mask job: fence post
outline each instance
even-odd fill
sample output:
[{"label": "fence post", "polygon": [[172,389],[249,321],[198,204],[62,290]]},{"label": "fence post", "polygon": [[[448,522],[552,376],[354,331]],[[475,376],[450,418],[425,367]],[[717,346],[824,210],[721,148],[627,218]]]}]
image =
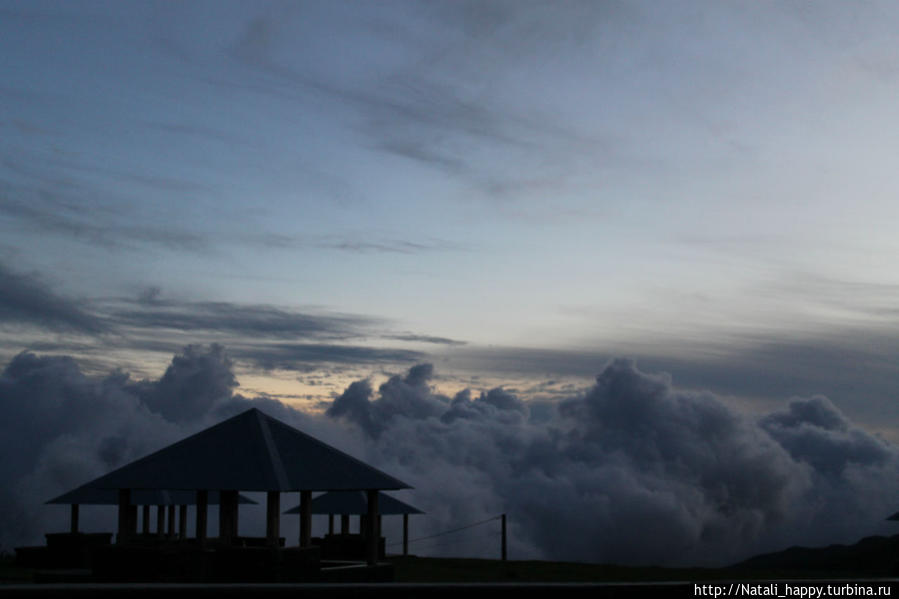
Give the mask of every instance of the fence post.
[{"label": "fence post", "polygon": [[504,512],[501,517],[501,557],[502,561],[507,561],[507,522],[506,515]]}]

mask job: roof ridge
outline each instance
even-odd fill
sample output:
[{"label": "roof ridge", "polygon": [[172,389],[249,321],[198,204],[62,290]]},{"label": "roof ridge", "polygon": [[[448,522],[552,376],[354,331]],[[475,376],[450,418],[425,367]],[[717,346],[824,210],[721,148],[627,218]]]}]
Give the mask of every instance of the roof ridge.
[{"label": "roof ridge", "polygon": [[403,486],[399,488],[413,488],[400,480],[369,464],[341,450],[318,439],[313,436],[267,414],[261,410],[255,408],[251,408],[258,411],[263,416],[276,424],[287,428],[294,432],[299,434],[316,444],[327,449],[335,452],[365,467],[375,471],[380,474],[391,479]]},{"label": "roof ridge", "polygon": [[290,485],[283,462],[277,447],[273,439],[271,431],[265,414],[256,408],[251,408],[256,411],[258,424],[259,424],[266,449],[270,458],[276,479],[281,489],[288,489]]}]

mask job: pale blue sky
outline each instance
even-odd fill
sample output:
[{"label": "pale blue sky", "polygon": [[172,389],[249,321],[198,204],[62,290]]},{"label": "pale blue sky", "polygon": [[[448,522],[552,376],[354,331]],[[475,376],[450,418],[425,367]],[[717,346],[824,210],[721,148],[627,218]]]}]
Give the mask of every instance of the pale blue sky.
[{"label": "pale blue sky", "polygon": [[[304,344],[303,352],[277,363],[286,372],[330,364],[333,346],[357,348],[381,368],[424,358],[461,377],[472,371],[507,383],[556,374],[590,379],[612,355],[631,355],[671,371],[676,380],[746,399],[782,400],[792,394],[824,393],[869,423],[894,412],[891,390],[899,376],[885,358],[897,348],[897,185],[899,58],[899,9],[893,2],[375,2],[4,2],[0,2],[0,247],[7,289],[5,357],[26,349],[65,352],[98,364],[164,364],[178,343],[220,341],[230,348],[257,388],[265,387],[260,345]],[[286,318],[337,319],[343,324],[272,337],[253,328],[209,326],[216,317],[253,320],[264,306]],[[27,297],[16,284],[74,310],[42,322],[38,304],[8,299]],[[164,324],[152,311],[181,311],[182,325]],[[100,333],[72,322],[95,317]],[[312,343],[323,353],[310,361]]]}]

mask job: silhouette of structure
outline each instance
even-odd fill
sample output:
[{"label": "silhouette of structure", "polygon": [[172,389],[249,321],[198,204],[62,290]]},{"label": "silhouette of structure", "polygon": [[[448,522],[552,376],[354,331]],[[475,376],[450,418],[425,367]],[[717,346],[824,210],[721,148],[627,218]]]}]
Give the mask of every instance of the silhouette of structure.
[{"label": "silhouette of structure", "polygon": [[[352,535],[350,531],[350,516],[359,515],[359,532],[365,530],[368,505],[366,494],[359,492],[327,492],[313,499],[311,503],[311,513],[321,515],[328,514],[328,535],[319,540],[323,557],[343,558],[356,557],[359,553],[359,535]],[[403,555],[408,555],[408,515],[413,514],[424,514],[419,509],[383,493],[378,493],[378,514],[376,527],[380,536],[382,515],[403,515]],[[334,515],[341,515],[341,526],[339,535],[334,533]],[[298,505],[286,511],[285,514],[299,514],[302,507]],[[379,549],[379,555],[384,556],[384,549],[382,545]],[[383,543],[383,539],[379,539],[379,543]]]},{"label": "silhouette of structure", "polygon": [[[118,516],[116,544],[94,555],[94,573],[103,579],[126,579],[229,580],[311,579],[319,573],[319,549],[311,544],[312,491],[357,491],[366,496],[365,559],[370,568],[378,565],[378,537],[379,491],[411,488],[407,484],[253,408],[96,479],[51,502],[78,505],[91,493],[115,494]],[[179,535],[177,556],[165,551],[148,552],[137,532],[137,505],[175,506],[195,505],[195,536]],[[248,544],[248,538],[238,536],[239,491],[266,492],[266,536]],[[300,547],[284,549],[280,529],[280,494],[286,492],[299,493]],[[219,504],[219,533],[217,538],[207,538],[207,507],[215,496]],[[78,530],[77,508],[73,508],[72,529]],[[184,494],[193,495],[193,500],[186,503]],[[167,492],[170,502],[161,501]],[[181,529],[186,520],[182,512]],[[255,568],[244,567],[253,561]]]},{"label": "silhouette of structure", "polygon": [[[196,493],[190,491],[162,490],[151,490],[144,489],[133,492],[131,499],[131,504],[143,507],[142,522],[142,534],[150,534],[150,506],[157,506],[157,534],[164,534],[166,519],[165,507],[168,508],[168,527],[166,533],[170,536],[175,535],[176,519],[175,507],[179,506],[179,527],[178,535],[182,538],[187,538],[187,506],[196,504]],[[118,498],[116,490],[93,488],[86,484],[46,502],[48,504],[69,504],[71,510],[70,523],[70,533],[79,533],[79,505],[118,505]],[[207,500],[210,505],[219,505],[219,491],[211,491]],[[238,504],[256,504],[257,502],[242,495],[238,495]]]}]

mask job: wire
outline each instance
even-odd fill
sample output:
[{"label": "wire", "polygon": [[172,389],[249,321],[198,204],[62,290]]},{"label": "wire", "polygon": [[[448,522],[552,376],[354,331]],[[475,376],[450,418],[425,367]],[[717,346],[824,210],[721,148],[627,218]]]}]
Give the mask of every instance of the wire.
[{"label": "wire", "polygon": [[[490,518],[460,527],[431,535],[414,539],[410,539],[407,543],[411,543],[423,540],[429,539],[464,530],[490,522],[501,518],[503,515],[498,515]],[[393,546],[402,544],[402,541],[398,542],[390,543],[389,546]]]}]

